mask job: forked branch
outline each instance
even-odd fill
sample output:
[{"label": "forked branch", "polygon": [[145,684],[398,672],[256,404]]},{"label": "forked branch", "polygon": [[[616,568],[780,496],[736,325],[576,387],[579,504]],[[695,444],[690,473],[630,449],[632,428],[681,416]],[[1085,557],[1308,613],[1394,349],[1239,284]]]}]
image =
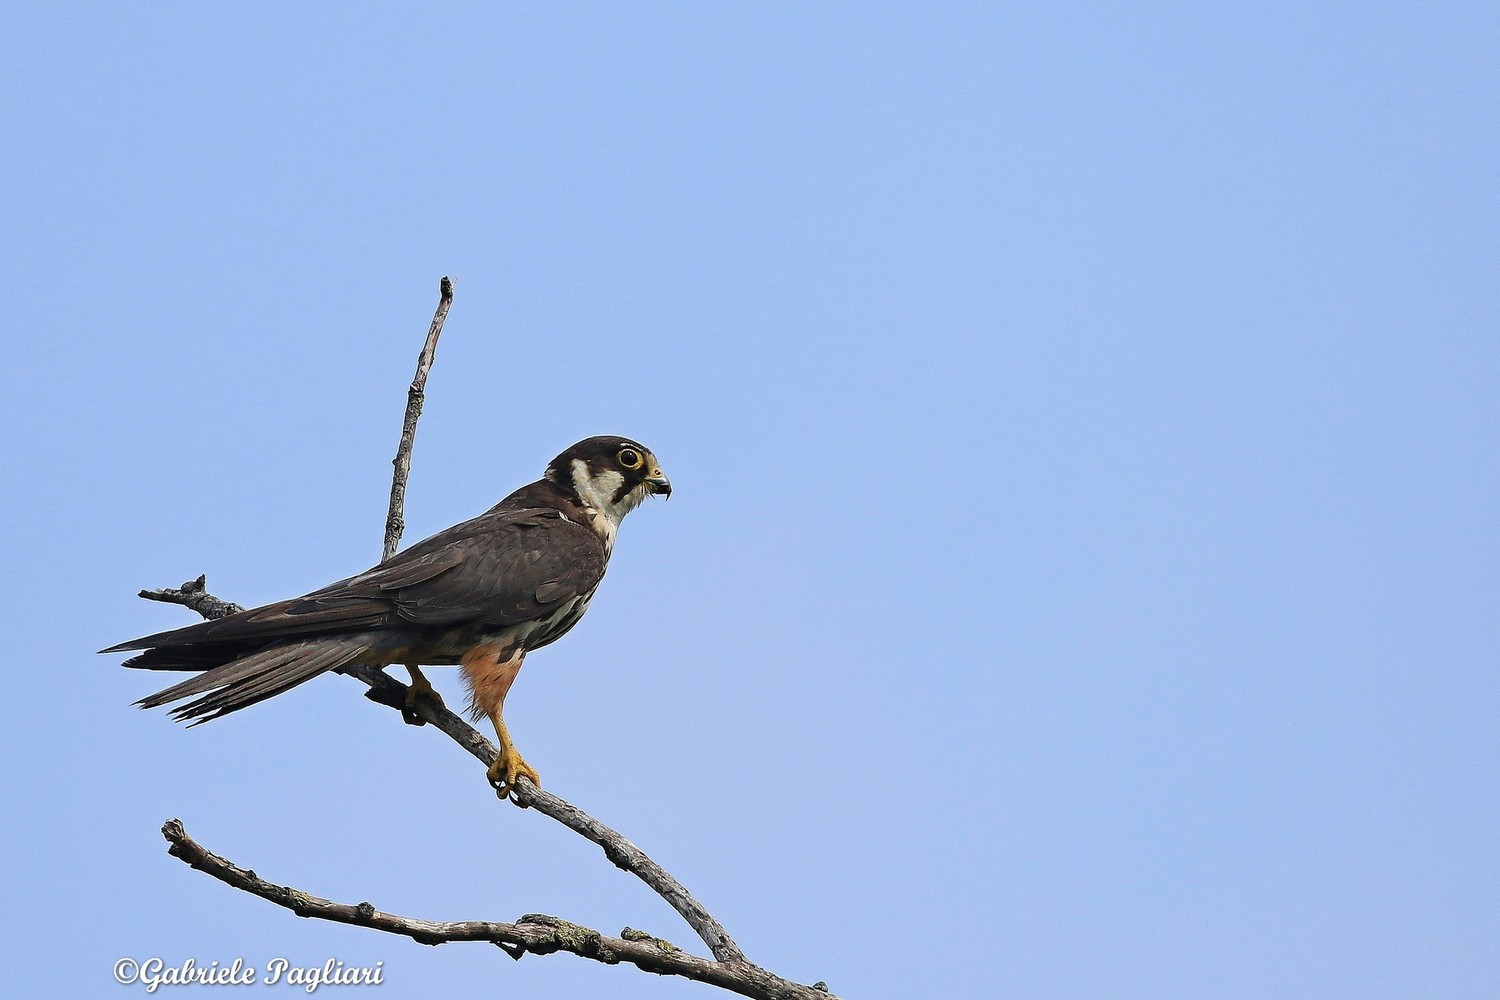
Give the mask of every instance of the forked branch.
[{"label": "forked branch", "polygon": [[[427,945],[458,941],[489,941],[514,957],[563,951],[609,964],[628,963],[654,973],[680,976],[761,1000],[830,1000],[825,984],[806,986],[783,979],[749,962],[722,926],[673,876],[622,835],[570,803],[522,778],[512,793],[515,803],[548,816],[599,846],[612,863],[643,881],[681,915],[713,954],[712,960],[689,954],[655,937],[627,928],[616,938],[551,916],[529,913],[514,923],[487,921],[437,922],[381,912],[368,903],[341,904],[273,884],[211,852],[187,836],[179,820],[168,820],[163,829],[173,856],[235,888],[257,895],[303,916],[331,920],[404,935]],[[445,276],[440,284],[441,297],[409,391],[401,439],[395,462],[383,557],[392,556],[404,529],[403,506],[416,424],[422,408],[425,382],[452,297],[452,284]],[[458,716],[427,698],[408,705],[406,686],[375,667],[350,666],[341,671],[367,685],[366,697],[406,714],[415,713],[488,767],[497,757],[497,747]],[[209,593],[202,575],[176,589],[142,590],[142,598],[183,605],[212,620],[244,610]]]},{"label": "forked branch", "polygon": [[187,835],[180,820],[170,818],[161,830],[171,845],[168,853],[230,886],[266,899],[303,917],[323,919],[403,935],[425,945],[476,941],[494,943],[517,961],[527,953],[542,955],[562,951],[606,964],[628,963],[655,974],[678,976],[713,985],[744,996],[769,1000],[830,1000],[826,989],[789,983],[746,961],[726,962],[714,961],[684,952],[668,942],[627,927],[616,937],[545,914],[525,914],[513,923],[494,921],[433,921],[383,912],[367,901],[356,904],[338,903],[270,882],[203,847]]}]

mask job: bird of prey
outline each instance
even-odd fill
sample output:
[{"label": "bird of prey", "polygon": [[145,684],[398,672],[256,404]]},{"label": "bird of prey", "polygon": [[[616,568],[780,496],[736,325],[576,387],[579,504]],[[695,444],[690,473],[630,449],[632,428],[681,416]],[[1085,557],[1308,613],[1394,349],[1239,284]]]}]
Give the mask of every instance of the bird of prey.
[{"label": "bird of prey", "polygon": [[437,696],[418,667],[459,664],[470,692],[472,717],[488,716],[495,728],[501,752],[487,774],[492,785],[505,797],[522,775],[539,784],[537,774],[517,752],[502,718],[503,703],[527,653],[561,638],[582,617],[604,573],[621,519],[651,495],[669,496],[671,487],[653,453],[638,442],[617,436],[597,436],[579,442],[555,457],[540,480],[518,489],[488,511],[415,544],[373,568],[303,596],[115,645],[102,652],[145,650],[123,664],[133,668],[198,671],[197,675],[136,702],[146,709],[192,697],[171,712],[194,726],[275,696],[324,672],[351,665],[406,665],[413,679],[408,699]]}]

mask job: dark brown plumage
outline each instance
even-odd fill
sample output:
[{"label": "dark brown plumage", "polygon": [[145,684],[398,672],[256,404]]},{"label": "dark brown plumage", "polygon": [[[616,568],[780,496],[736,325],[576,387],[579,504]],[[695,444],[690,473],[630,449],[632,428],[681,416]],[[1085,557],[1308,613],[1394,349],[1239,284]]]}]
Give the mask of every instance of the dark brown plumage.
[{"label": "dark brown plumage", "polygon": [[650,450],[628,439],[605,435],[580,442],[554,459],[541,480],[520,488],[487,512],[419,542],[376,567],[303,596],[115,645],[103,652],[145,650],[124,664],[134,668],[201,671],[195,676],[138,701],[148,709],[189,698],[171,714],[198,725],[281,693],[323,672],[354,664],[412,666],[415,691],[431,691],[416,666],[463,664],[476,712],[491,716],[510,764],[490,773],[503,792],[520,772],[536,778],[512,748],[501,717],[504,697],[526,653],[556,640],[580,620],[604,573],[620,520],[649,494],[670,494],[670,486]]}]

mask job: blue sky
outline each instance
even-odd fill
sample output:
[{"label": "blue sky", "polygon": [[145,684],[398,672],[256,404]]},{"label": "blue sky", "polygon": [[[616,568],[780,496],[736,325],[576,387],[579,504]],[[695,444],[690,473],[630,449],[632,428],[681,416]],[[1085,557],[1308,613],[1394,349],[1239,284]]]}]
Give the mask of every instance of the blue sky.
[{"label": "blue sky", "polygon": [[175,815],[204,843],[282,884],[437,920],[553,913],[613,932],[628,923],[686,945],[693,937],[661,902],[552,822],[495,803],[476,764],[434,733],[405,727],[335,676],[191,733],[129,706],[154,684],[92,650],[192,618],[132,596],[203,573],[221,596],[256,604],[308,590],[375,562],[404,391],[444,273],[458,282],[412,466],[408,541],[482,511],[581,436],[626,433],[656,450],[677,491],[628,520],[594,609],[566,640],[531,657],[506,707],[512,733],[548,787],[619,828],[683,879],[762,965],[849,997],[1476,997],[1500,990],[1496,574],[1500,16],[1483,4],[1203,4],[267,5],[26,5],[3,14],[4,426],[11,709],[1,958],[18,995],[125,996],[109,975],[116,958],[385,963],[380,997],[690,997],[707,988],[554,956],[514,962],[484,945],[439,947],[298,919],[167,859],[157,827]]}]

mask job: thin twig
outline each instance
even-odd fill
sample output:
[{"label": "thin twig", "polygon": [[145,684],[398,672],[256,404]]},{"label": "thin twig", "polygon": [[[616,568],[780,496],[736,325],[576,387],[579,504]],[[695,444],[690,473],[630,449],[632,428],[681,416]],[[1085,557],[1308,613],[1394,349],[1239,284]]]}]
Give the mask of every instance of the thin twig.
[{"label": "thin twig", "polygon": [[245,610],[240,605],[217,598],[206,591],[206,575],[201,575],[196,579],[185,582],[181,587],[139,591],[138,596],[148,600],[182,605],[196,612],[206,619],[218,619]]},{"label": "thin twig", "polygon": [[449,277],[445,276],[440,279],[440,301],[435,312],[425,343],[419,355],[415,376],[410,384],[402,431],[396,455],[393,461],[394,473],[385,528],[382,561],[388,560],[396,551],[404,530],[404,499],[410,468],[412,450],[417,423],[421,413],[425,395],[425,384],[434,359],[437,345],[453,296],[453,285]]},{"label": "thin twig", "polygon": [[323,919],[403,935],[427,946],[466,941],[493,942],[518,961],[525,953],[546,954],[563,951],[606,964],[629,963],[652,973],[678,976],[716,986],[757,1000],[832,1000],[825,989],[792,983],[750,963],[713,961],[684,952],[652,936],[626,928],[619,937],[607,936],[596,930],[543,914],[525,914],[514,923],[491,921],[432,921],[379,911],[369,901],[353,905],[323,899],[291,887],[276,885],[208,850],[187,835],[180,820],[170,819],[161,827],[171,855],[229,885],[267,900],[304,917]]}]

